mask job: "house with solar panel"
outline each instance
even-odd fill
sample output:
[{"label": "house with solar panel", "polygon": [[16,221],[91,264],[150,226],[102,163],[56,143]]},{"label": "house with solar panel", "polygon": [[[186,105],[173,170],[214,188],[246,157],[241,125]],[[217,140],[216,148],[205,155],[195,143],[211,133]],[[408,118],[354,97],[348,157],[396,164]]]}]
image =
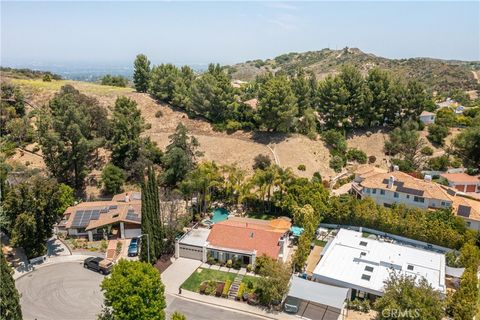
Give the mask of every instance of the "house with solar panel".
[{"label": "house with solar panel", "polygon": [[378,204],[387,207],[391,207],[395,203],[422,209],[430,209],[452,208],[452,213],[464,219],[468,227],[474,230],[480,231],[480,199],[471,198],[455,189],[438,184],[432,181],[429,176],[425,176],[425,179],[419,179],[399,171],[384,173],[372,173],[356,175],[354,182],[352,184],[351,193],[359,198],[371,198]]},{"label": "house with solar panel", "polygon": [[116,195],[109,201],[102,201],[82,202],[74,206],[69,207],[65,212],[62,221],[56,227],[56,231],[67,234],[73,237],[86,237],[91,241],[107,236],[110,238],[131,238],[140,236],[141,232],[141,193],[137,192],[128,192]]}]

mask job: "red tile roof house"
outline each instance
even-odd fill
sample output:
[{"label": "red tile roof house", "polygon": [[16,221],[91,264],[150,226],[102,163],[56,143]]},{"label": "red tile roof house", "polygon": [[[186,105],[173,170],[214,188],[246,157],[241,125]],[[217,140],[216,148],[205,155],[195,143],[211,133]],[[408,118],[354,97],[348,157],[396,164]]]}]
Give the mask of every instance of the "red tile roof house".
[{"label": "red tile roof house", "polygon": [[137,192],[117,194],[109,201],[100,201],[82,202],[74,206],[69,207],[65,212],[62,220],[56,227],[56,231],[66,233],[70,236],[88,237],[89,241],[93,241],[94,236],[102,236],[105,232],[118,234],[119,238],[132,238],[141,235],[141,194]]},{"label": "red tile roof house", "polygon": [[452,187],[461,192],[470,193],[468,192],[475,193],[480,193],[480,175],[475,176],[471,176],[465,173],[446,173],[441,175],[441,177],[448,181],[449,186]]},{"label": "red tile roof house", "polygon": [[240,260],[243,265],[254,265],[257,257],[264,255],[285,262],[287,258],[288,248],[288,235],[291,225],[290,221],[282,218],[269,221],[245,218],[232,217],[225,221],[214,224],[211,229],[206,229],[200,228],[191,230],[176,241],[175,256],[189,258],[199,260],[206,262],[209,255],[221,262],[225,262],[229,260]]}]

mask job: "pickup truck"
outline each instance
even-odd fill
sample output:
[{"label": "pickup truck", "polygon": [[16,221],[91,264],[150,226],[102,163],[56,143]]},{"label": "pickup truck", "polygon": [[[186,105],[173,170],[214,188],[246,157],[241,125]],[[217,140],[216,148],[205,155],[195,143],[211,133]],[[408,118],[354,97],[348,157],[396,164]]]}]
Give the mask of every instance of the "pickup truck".
[{"label": "pickup truck", "polygon": [[113,264],[111,261],[98,257],[90,257],[84,260],[84,268],[90,269],[101,273],[105,275],[109,274],[110,273],[113,266]]}]

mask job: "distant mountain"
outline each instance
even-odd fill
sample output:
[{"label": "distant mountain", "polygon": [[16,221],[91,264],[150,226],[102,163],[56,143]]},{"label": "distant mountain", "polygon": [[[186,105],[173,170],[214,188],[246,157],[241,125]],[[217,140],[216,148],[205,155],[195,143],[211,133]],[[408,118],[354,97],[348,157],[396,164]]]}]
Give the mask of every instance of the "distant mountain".
[{"label": "distant mountain", "polygon": [[249,61],[229,66],[228,70],[233,79],[247,81],[253,80],[258,75],[270,72],[276,72],[281,70],[287,73],[293,73],[298,67],[313,71],[318,79],[324,79],[327,75],[337,73],[342,65],[349,64],[356,66],[365,73],[372,68],[377,66],[391,71],[406,78],[416,78],[422,81],[432,90],[444,92],[457,88],[465,90],[478,90],[480,86],[475,71],[480,75],[480,61],[468,62],[469,61],[446,60],[427,58],[391,59],[376,56],[362,51],[356,48],[346,48],[339,50],[324,49],[319,51],[311,51],[303,53],[290,53],[281,55],[273,59]]}]

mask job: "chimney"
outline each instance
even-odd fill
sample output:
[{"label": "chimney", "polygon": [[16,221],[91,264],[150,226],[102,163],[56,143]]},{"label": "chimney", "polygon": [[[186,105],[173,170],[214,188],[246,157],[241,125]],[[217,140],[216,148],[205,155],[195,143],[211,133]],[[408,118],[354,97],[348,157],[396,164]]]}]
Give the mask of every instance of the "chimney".
[{"label": "chimney", "polygon": [[130,200],[129,195],[127,192],[125,195],[124,201],[125,199],[125,203],[126,201],[128,203]]},{"label": "chimney", "polygon": [[390,189],[392,189],[394,184],[395,179],[394,176],[390,176],[388,180],[388,184],[387,188]]}]

